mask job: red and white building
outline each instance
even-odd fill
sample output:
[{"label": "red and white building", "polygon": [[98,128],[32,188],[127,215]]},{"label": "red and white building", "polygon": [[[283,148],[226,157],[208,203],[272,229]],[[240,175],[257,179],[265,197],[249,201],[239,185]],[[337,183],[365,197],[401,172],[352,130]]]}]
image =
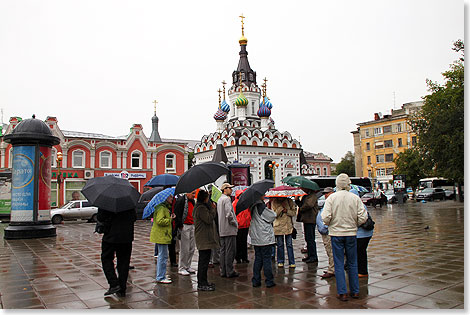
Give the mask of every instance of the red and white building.
[{"label": "red and white building", "polygon": [[[128,176],[129,182],[141,193],[146,182],[154,176],[166,173],[180,175],[188,169],[188,141],[182,140],[173,140],[161,139],[158,133],[158,118],[155,114],[152,118],[152,133],[150,138],[146,137],[141,124],[134,124],[127,135],[117,137],[91,133],[61,130],[58,125],[57,117],[47,117],[45,121],[50,128],[53,135],[60,138],[60,144],[52,147],[52,157],[51,207],[56,207],[58,198],[60,206],[72,199],[72,193],[81,190],[87,181],[92,178],[109,175],[118,176],[122,173]],[[1,140],[0,147],[0,169],[5,170],[11,169],[12,164],[11,155],[12,145]],[[62,152],[63,158],[60,168],[61,177],[60,192],[57,191],[57,175],[59,171],[56,158],[58,152]],[[3,134],[9,134],[21,121],[20,117],[10,117],[10,123]]]}]

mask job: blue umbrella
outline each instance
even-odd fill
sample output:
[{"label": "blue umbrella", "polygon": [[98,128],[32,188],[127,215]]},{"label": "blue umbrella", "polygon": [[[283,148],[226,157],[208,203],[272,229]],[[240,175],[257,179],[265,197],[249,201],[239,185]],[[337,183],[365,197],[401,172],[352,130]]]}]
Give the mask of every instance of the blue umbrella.
[{"label": "blue umbrella", "polygon": [[143,220],[151,215],[152,215],[155,210],[155,207],[160,204],[164,202],[170,196],[174,196],[175,192],[175,188],[171,187],[164,190],[156,194],[150,201],[144,209],[142,217]]},{"label": "blue umbrella", "polygon": [[148,181],[144,186],[156,187],[157,186],[175,186],[178,181],[179,177],[179,176],[171,174],[163,174],[155,176]]}]

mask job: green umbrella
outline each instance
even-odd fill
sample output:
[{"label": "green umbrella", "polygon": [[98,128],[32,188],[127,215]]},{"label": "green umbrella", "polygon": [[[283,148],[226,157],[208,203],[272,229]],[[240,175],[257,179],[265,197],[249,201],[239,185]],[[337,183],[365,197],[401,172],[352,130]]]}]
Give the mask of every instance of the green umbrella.
[{"label": "green umbrella", "polygon": [[321,190],[321,189],[317,183],[302,176],[289,176],[282,179],[282,182],[286,183],[288,185],[295,187],[299,187],[309,189],[315,191]]}]

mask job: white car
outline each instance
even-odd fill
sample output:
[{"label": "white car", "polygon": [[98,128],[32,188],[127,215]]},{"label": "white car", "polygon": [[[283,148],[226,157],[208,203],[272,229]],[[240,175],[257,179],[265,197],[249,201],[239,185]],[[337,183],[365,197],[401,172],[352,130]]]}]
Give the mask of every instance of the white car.
[{"label": "white car", "polygon": [[51,220],[53,224],[60,224],[62,221],[67,220],[85,219],[93,222],[97,222],[97,216],[98,208],[94,206],[91,206],[87,200],[74,200],[76,201],[71,201],[65,205],[63,207],[51,210]]}]

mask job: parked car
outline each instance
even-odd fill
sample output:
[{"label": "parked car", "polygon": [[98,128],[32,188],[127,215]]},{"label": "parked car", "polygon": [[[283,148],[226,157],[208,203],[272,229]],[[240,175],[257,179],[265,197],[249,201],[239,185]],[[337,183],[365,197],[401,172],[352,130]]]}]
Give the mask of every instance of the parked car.
[{"label": "parked car", "polygon": [[433,201],[437,199],[444,200],[446,198],[444,190],[441,188],[426,188],[416,194],[416,201],[426,200]]},{"label": "parked car", "polygon": [[454,199],[454,197],[455,195],[453,190],[443,189],[444,190],[446,199]]},{"label": "parked car", "polygon": [[[395,194],[394,190],[388,190],[384,193],[387,198],[387,202],[390,203],[397,203],[398,201],[397,195]],[[403,194],[403,203],[405,203],[408,198],[408,196],[407,194]]]},{"label": "parked car", "polygon": [[374,193],[365,193],[361,198],[361,199],[365,205],[370,206],[376,207],[378,205],[381,207],[387,204],[387,197],[382,193],[381,193],[379,198],[378,199]]},{"label": "parked car", "polygon": [[97,216],[98,208],[90,205],[90,203],[86,200],[75,200],[68,203],[60,208],[55,209],[51,210],[51,220],[53,224],[59,224],[65,220],[70,220],[83,219],[88,220],[91,222],[97,222]]}]

